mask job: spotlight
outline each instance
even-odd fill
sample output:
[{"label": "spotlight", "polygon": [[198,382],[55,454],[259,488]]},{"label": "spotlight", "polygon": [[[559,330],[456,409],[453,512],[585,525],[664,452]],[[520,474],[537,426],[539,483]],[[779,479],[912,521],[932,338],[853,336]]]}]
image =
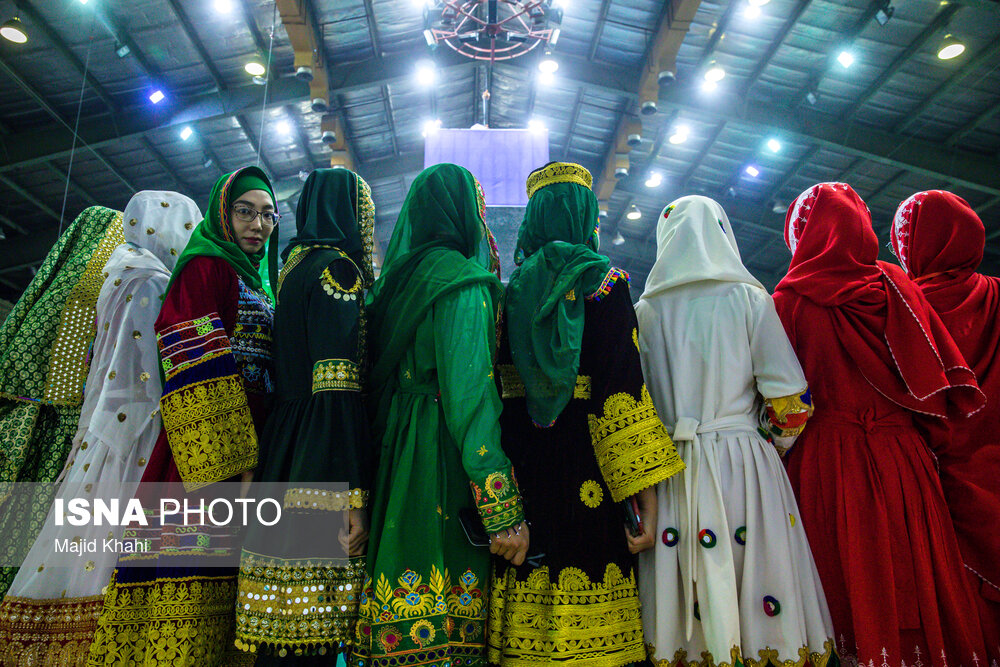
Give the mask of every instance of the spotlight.
[{"label": "spotlight", "polygon": [[547,53],[544,58],[539,62],[538,67],[539,71],[545,74],[553,74],[559,69],[559,63]]},{"label": "spotlight", "polygon": [[619,180],[628,177],[629,173],[629,168],[622,166],[616,167],[614,177]]},{"label": "spotlight", "polygon": [[157,89],[152,92],[148,97],[150,101],[154,104],[158,104],[165,99],[165,95],[161,90]]},{"label": "spotlight", "polygon": [[650,173],[645,183],[646,188],[655,188],[659,187],[662,183],[662,175],[658,172],[654,172],[656,171]]},{"label": "spotlight", "polygon": [[14,43],[23,44],[29,39],[21,21],[18,18],[14,17],[4,22],[0,29],[0,36]]},{"label": "spotlight", "polygon": [[705,81],[715,83],[717,83],[725,77],[726,73],[724,69],[713,60],[710,64],[709,69],[705,71],[704,77]]},{"label": "spotlight", "polygon": [[962,54],[965,50],[965,45],[951,34],[947,34],[944,39],[937,53],[938,59],[946,60],[954,58]]},{"label": "spotlight", "polygon": [[637,133],[627,134],[627,144],[632,147],[640,146],[642,138],[641,134]]},{"label": "spotlight", "polygon": [[321,140],[325,143],[329,144],[333,144],[337,142],[336,136],[334,132],[330,130],[322,131]]},{"label": "spotlight", "polygon": [[760,173],[759,169],[753,165],[748,165],[744,170],[746,174],[753,178],[758,177]]},{"label": "spotlight", "polygon": [[615,235],[612,241],[612,245],[619,246],[625,243],[625,239],[620,232]]},{"label": "spotlight", "polygon": [[223,14],[227,14],[231,12],[233,8],[231,0],[215,0],[213,4],[214,8],[218,13]]},{"label": "spotlight", "polygon": [[778,201],[774,201],[771,208],[772,212],[778,214],[782,214],[786,212],[786,207],[782,203]]},{"label": "spotlight", "polygon": [[840,52],[840,53],[837,57],[838,62],[845,68],[849,68],[853,64],[855,60],[854,56],[848,51],[845,50]]},{"label": "spotlight", "polygon": [[640,113],[643,115],[654,115],[657,111],[657,105],[655,101],[649,100],[644,102],[643,102],[640,108]]},{"label": "spotlight", "polygon": [[893,16],[894,12],[894,8],[889,0],[886,0],[882,6],[876,11],[875,18],[880,26],[885,26]]},{"label": "spotlight", "polygon": [[687,125],[678,125],[674,127],[673,133],[668,140],[671,144],[677,145],[686,142],[690,131]]},{"label": "spotlight", "polygon": [[781,142],[774,138],[770,138],[767,142],[767,146],[770,151],[774,153],[778,153],[781,149]]},{"label": "spotlight", "polygon": [[436,40],[433,32],[429,29],[424,29],[423,33],[427,46],[436,46]]},{"label": "spotlight", "polygon": [[437,71],[433,62],[429,60],[420,60],[416,66],[416,76],[418,83],[424,86],[429,86],[435,83],[437,76]]},{"label": "spotlight", "polygon": [[537,79],[541,84],[546,85],[550,85],[554,84],[555,80],[555,75],[551,73],[545,72],[539,72]]},{"label": "spotlight", "polygon": [[264,65],[257,61],[252,61],[245,64],[244,68],[246,72],[252,76],[264,76],[266,69]]},{"label": "spotlight", "polygon": [[311,110],[315,113],[325,113],[329,110],[329,106],[326,99],[317,97],[311,100]]},{"label": "spotlight", "polygon": [[426,137],[430,134],[436,133],[441,127],[442,123],[440,119],[426,120],[423,126],[422,136]]},{"label": "spotlight", "polygon": [[130,53],[130,48],[127,44],[121,43],[116,43],[115,53],[119,58],[123,58],[127,57]]},{"label": "spotlight", "polygon": [[642,217],[641,211],[637,207],[634,203],[629,208],[626,214],[626,218],[633,221],[638,220]]},{"label": "spotlight", "polygon": [[192,128],[190,126],[186,126],[180,131],[179,135],[182,140],[186,141],[192,136],[193,132]]},{"label": "spotlight", "polygon": [[305,82],[311,82],[314,77],[312,68],[308,66],[301,66],[296,69],[295,76],[296,78]]},{"label": "spotlight", "polygon": [[659,72],[657,78],[658,85],[663,86],[669,85],[675,82],[676,78],[676,73],[671,70],[664,70]]},{"label": "spotlight", "polygon": [[291,131],[291,126],[286,120],[282,120],[277,123],[275,127],[278,133],[284,136],[290,135]]},{"label": "spotlight", "polygon": [[536,119],[530,119],[528,123],[528,129],[536,133],[540,133],[546,131],[546,126],[540,121]]}]

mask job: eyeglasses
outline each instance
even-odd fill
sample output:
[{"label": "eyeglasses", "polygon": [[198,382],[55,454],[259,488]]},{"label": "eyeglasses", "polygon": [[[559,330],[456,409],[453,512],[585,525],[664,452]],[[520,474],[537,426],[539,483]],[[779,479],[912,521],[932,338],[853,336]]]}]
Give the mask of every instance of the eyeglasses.
[{"label": "eyeglasses", "polygon": [[233,208],[233,213],[235,218],[243,222],[252,223],[259,214],[261,221],[263,227],[272,227],[280,222],[281,215],[273,211],[258,211],[250,207],[242,205],[238,205]]}]

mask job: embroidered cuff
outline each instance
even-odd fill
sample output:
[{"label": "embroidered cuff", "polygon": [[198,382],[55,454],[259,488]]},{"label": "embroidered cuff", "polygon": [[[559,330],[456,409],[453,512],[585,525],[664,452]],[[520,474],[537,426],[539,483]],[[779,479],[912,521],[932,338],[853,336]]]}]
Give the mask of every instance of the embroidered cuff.
[{"label": "embroidered cuff", "polygon": [[521,499],[512,467],[506,471],[499,471],[488,474],[484,479],[470,481],[477,509],[487,533],[496,533],[518,525],[523,521],[524,517]]},{"label": "embroidered cuff", "polygon": [[207,361],[232,354],[231,345],[220,317],[214,312],[202,317],[178,323],[167,328],[157,334],[157,340],[165,382],[165,393],[169,392],[174,381],[181,374]]},{"label": "embroidered cuff", "polygon": [[647,389],[643,384],[639,401],[626,392],[612,395],[605,401],[603,416],[588,415],[589,429],[598,464],[614,501],[618,502],[683,470],[685,466],[657,414]]},{"label": "embroidered cuff", "polygon": [[809,390],[808,389],[800,394],[785,397],[765,399],[765,403],[770,432],[775,436],[786,437],[798,436],[804,429],[806,422],[813,412],[813,407]]},{"label": "embroidered cuff", "polygon": [[354,488],[341,492],[302,487],[304,488],[291,488],[286,491],[283,502],[284,509],[303,510],[342,511],[352,509],[361,509],[367,506],[369,491],[358,488]]},{"label": "embroidered cuff", "polygon": [[346,359],[328,359],[315,362],[313,369],[313,376],[312,393],[314,394],[325,391],[347,391],[360,392],[360,373],[358,365],[354,362]]},{"label": "embroidered cuff", "polygon": [[162,420],[175,463],[186,490],[191,491],[228,478],[256,467],[258,455],[257,436],[241,380],[236,374],[185,385],[162,397],[160,403]]}]

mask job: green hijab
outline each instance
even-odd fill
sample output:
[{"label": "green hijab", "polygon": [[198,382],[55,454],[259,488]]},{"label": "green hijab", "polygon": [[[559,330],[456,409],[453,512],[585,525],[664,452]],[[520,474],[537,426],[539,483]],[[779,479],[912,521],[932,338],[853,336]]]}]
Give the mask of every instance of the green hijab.
[{"label": "green hijab", "polygon": [[[373,281],[372,256],[374,245],[374,225],[375,209],[369,185],[353,171],[338,168],[334,169],[318,169],[310,173],[304,184],[296,211],[297,232],[283,252],[282,259],[286,262],[295,248],[306,247],[327,249],[331,256],[329,261],[345,255],[352,260],[360,272],[364,287],[369,288]],[[277,255],[273,252],[268,259],[276,266]]]},{"label": "green hijab", "polygon": [[590,172],[577,164],[551,163],[529,175],[528,183],[529,202],[519,231],[515,262],[519,265],[509,280],[506,299],[508,335],[513,361],[525,386],[528,412],[537,426],[551,426],[571,399],[579,367],[584,325],[585,297],[598,290],[610,268],[610,259],[598,253],[598,202],[592,190]]},{"label": "green hijab", "polygon": [[499,313],[502,289],[498,275],[499,265],[495,244],[483,218],[485,206],[481,187],[469,171],[454,164],[439,164],[426,169],[416,177],[403,204],[388,248],[380,277],[376,280],[368,297],[369,338],[374,364],[370,377],[370,385],[378,405],[406,351],[412,347],[417,328],[438,299],[465,286],[482,283],[491,292],[494,313]]},{"label": "green hijab", "polygon": [[204,218],[195,229],[174,268],[166,291],[168,291],[186,264],[196,256],[218,257],[226,261],[252,290],[262,290],[260,267],[272,239],[277,239],[277,225],[272,231],[268,243],[256,253],[249,255],[241,249],[236,241],[229,213],[234,201],[247,191],[259,189],[267,191],[274,201],[273,189],[267,175],[259,167],[249,166],[221,176],[213,188]]}]

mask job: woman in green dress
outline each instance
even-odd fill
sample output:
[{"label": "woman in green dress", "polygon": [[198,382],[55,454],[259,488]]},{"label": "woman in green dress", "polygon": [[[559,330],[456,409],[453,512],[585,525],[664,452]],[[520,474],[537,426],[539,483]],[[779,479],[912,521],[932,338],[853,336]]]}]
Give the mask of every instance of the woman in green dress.
[{"label": "woman in green dress", "polygon": [[[366,512],[375,455],[361,393],[361,380],[366,364],[364,291],[373,281],[372,258],[375,209],[367,183],[346,168],[313,170],[304,185],[295,216],[300,227],[285,252],[285,263],[277,283],[277,303],[274,322],[275,404],[260,440],[260,458],[253,480],[264,483],[287,483],[283,505],[294,518],[273,527],[253,526],[243,547],[237,602],[237,647],[258,653],[256,665],[334,664],[336,654],[352,643],[360,590],[363,583]],[[331,523],[345,514],[349,514],[348,560],[341,555]],[[283,594],[276,599],[268,592],[280,587]],[[347,481],[346,490],[330,485]],[[327,536],[334,538],[324,546],[319,543]],[[304,542],[303,535],[317,536]]]},{"label": "woman in green dress", "polygon": [[[61,235],[0,329],[0,537],[0,553],[4,562],[21,562],[42,528],[57,487],[55,481],[65,466],[79,422],[88,367],[88,352],[95,336],[96,301],[105,277],[104,266],[116,246],[125,242],[121,213],[98,205],[85,209]],[[17,567],[4,567],[0,569],[0,596],[6,592],[17,572]],[[11,482],[48,482],[32,491],[9,494]]]},{"label": "woman in green dress", "polygon": [[458,516],[463,509],[478,515],[491,538],[490,551],[522,563],[529,541],[511,464],[500,447],[498,422],[501,406],[494,379],[493,368],[501,293],[495,245],[483,219],[485,206],[481,188],[467,169],[444,163],[424,170],[415,180],[404,203],[387,252],[383,271],[368,300],[373,363],[370,381],[380,455],[375,478],[366,584],[361,600],[354,661],[358,665],[481,665],[483,658],[489,551],[469,544]]}]

